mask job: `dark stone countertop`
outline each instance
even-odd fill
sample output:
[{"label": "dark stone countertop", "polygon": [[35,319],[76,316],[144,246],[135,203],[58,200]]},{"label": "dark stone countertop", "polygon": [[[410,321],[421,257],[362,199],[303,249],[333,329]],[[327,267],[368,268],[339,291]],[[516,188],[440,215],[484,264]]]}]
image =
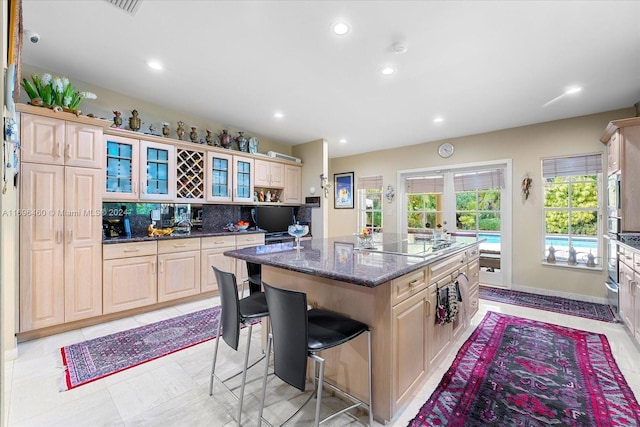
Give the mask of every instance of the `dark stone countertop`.
[{"label": "dark stone countertop", "polygon": [[219,236],[235,235],[254,234],[265,233],[265,230],[255,230],[235,231],[235,232],[223,230],[219,232],[212,232],[192,231],[190,235],[178,234],[174,234],[166,236],[160,236],[150,237],[146,235],[127,237],[122,236],[120,237],[107,238],[103,239],[103,244],[129,243],[132,242],[157,241],[166,240],[206,237]]},{"label": "dark stone countertop", "polygon": [[[261,264],[368,287],[375,287],[401,276],[422,268],[449,255],[462,251],[484,239],[457,236],[449,247],[410,255],[378,251],[374,249],[359,249],[356,235],[326,239],[313,239],[301,242],[302,248],[298,250],[294,248],[295,244],[290,242],[225,251],[224,255]],[[408,236],[385,232],[383,239],[385,246],[403,241]],[[431,246],[426,242],[424,246]]]}]

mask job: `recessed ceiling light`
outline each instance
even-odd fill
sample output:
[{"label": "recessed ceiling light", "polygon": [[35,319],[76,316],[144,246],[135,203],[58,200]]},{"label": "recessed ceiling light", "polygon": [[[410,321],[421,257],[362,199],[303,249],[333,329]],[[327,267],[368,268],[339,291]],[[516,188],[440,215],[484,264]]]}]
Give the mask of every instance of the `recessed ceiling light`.
[{"label": "recessed ceiling light", "polygon": [[444,118],[442,117],[437,117],[433,119],[433,122],[436,123],[440,123],[444,121]]},{"label": "recessed ceiling light", "polygon": [[582,91],[582,87],[574,87],[567,89],[565,92],[565,94],[572,94],[577,93],[581,91]]},{"label": "recessed ceiling light", "polygon": [[347,143],[347,140],[343,138],[344,139],[340,139],[339,142],[340,143],[342,144]]},{"label": "recessed ceiling light", "polygon": [[281,112],[275,112],[273,115],[273,117],[277,119],[281,119],[284,118],[284,114]]},{"label": "recessed ceiling light", "polygon": [[391,75],[395,73],[396,71],[397,70],[393,67],[391,67],[387,66],[389,67],[384,67],[380,69],[381,74],[386,75]]},{"label": "recessed ceiling light", "polygon": [[338,23],[337,23],[332,26],[332,30],[335,34],[340,35],[344,35],[348,33],[349,31],[349,27],[346,23],[340,22]]},{"label": "recessed ceiling light", "polygon": [[162,64],[159,62],[155,60],[148,60],[146,63],[149,67],[155,70],[162,70],[163,68]]}]

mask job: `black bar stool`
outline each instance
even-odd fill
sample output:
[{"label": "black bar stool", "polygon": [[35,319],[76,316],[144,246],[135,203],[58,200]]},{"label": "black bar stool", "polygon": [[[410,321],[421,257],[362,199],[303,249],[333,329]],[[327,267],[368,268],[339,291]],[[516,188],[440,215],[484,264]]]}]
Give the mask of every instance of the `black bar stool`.
[{"label": "black bar stool", "polygon": [[[252,329],[253,324],[257,319],[269,316],[265,295],[263,292],[252,293],[248,297],[239,299],[235,274],[222,271],[212,266],[217,278],[220,294],[222,312],[217,330],[210,382],[209,395],[213,394],[214,377],[239,401],[237,420],[240,427],[247,370],[265,358],[263,356],[248,366]],[[221,326],[223,331],[223,339],[231,348],[237,351],[239,342],[240,329],[244,325],[248,325],[248,333],[243,367],[241,371],[222,381],[215,373]],[[240,395],[236,395],[226,382],[242,373]]]},{"label": "black bar stool", "polygon": [[[245,281],[248,282],[250,294],[262,291],[261,270],[261,264],[254,263],[247,261],[246,262],[248,277]],[[244,283],[243,285],[243,292],[244,290]]]},{"label": "black bar stool", "polygon": [[[317,396],[315,419],[314,426],[359,406],[367,406],[369,414],[369,426],[373,426],[372,395],[372,369],[371,334],[368,325],[358,321],[330,311],[319,309],[308,309],[306,293],[276,288],[263,282],[270,314],[271,328],[267,344],[267,357],[264,374],[258,426],[262,424],[270,354],[272,343],[274,355],[274,373],[281,379],[301,391],[305,390],[308,357],[313,360],[314,391],[309,398],[283,425],[292,419],[309,401],[313,396]],[[324,381],[324,359],[317,355],[318,352],[347,342],[366,332],[368,341],[368,366],[369,404],[348,395],[355,403],[320,421],[321,398]],[[316,373],[319,374],[316,388]]]}]

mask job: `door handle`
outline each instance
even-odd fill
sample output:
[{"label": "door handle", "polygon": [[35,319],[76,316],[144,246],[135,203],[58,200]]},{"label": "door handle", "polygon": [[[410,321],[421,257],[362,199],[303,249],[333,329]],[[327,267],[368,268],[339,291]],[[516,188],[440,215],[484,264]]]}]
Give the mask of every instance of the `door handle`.
[{"label": "door handle", "polygon": [[425,300],[426,306],[427,306],[427,310],[426,317],[430,317],[431,305],[431,304],[430,300]]},{"label": "door handle", "polygon": [[159,264],[159,273],[162,274],[164,273],[164,261],[160,261]]},{"label": "door handle", "polygon": [[71,144],[69,143],[67,143],[65,147],[65,157],[68,159],[72,158],[71,157]]},{"label": "door handle", "polygon": [[70,228],[68,231],[68,242],[66,243],[70,244],[71,244],[71,243],[73,239],[73,230]]},{"label": "door handle", "polygon": [[153,260],[150,264],[151,268],[151,274],[154,275],[156,274],[156,266],[154,261]]}]

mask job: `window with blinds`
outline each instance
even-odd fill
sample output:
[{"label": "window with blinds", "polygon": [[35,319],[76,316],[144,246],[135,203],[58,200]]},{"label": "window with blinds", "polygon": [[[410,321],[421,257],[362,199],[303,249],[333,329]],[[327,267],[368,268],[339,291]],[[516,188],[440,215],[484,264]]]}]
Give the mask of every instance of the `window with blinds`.
[{"label": "window with blinds", "polygon": [[483,232],[501,232],[501,191],[504,186],[504,173],[502,167],[492,169],[456,172],[453,177],[454,187],[456,198],[456,229],[478,233]]},{"label": "window with blinds", "polygon": [[375,235],[382,232],[383,222],[383,177],[379,175],[371,176],[359,177],[357,181],[358,217],[358,233],[360,234],[365,227],[367,229]]},{"label": "window with blinds", "polygon": [[543,263],[589,268],[601,268],[601,261],[594,266],[585,266],[589,254],[600,260],[601,248],[600,237],[602,228],[600,217],[601,205],[602,171],[602,156],[600,153],[542,159],[542,178],[544,193],[543,218]]},{"label": "window with blinds", "polygon": [[423,232],[431,229],[435,229],[438,225],[443,223],[443,216],[444,206],[443,202],[444,184],[444,174],[431,174],[433,175],[415,176],[407,177],[405,180],[407,199],[407,222],[408,232]]}]

